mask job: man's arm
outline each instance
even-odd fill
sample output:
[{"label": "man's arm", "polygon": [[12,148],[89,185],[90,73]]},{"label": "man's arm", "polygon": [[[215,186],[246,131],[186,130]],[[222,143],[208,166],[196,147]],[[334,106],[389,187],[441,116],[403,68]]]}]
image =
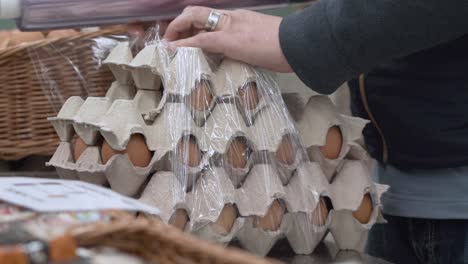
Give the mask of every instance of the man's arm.
[{"label": "man's arm", "polygon": [[375,66],[395,58],[401,57],[457,38],[468,33],[468,0],[319,0],[303,11],[284,18],[280,26],[280,42],[283,52],[291,67],[306,84],[318,92],[329,94],[336,90],[338,86],[360,73],[368,71]]}]

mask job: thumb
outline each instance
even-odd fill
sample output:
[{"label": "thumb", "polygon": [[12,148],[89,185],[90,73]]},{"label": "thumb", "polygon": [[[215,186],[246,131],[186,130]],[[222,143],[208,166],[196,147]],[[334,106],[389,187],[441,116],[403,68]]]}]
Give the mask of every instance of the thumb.
[{"label": "thumb", "polygon": [[226,46],[228,42],[225,36],[222,32],[204,32],[206,33],[201,33],[192,37],[172,42],[172,44],[178,47],[191,47],[200,48],[207,52],[224,54],[226,50]]}]

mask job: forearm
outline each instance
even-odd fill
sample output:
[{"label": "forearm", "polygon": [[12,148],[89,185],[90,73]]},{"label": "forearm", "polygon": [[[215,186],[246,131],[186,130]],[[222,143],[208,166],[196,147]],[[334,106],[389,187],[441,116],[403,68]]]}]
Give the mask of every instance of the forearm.
[{"label": "forearm", "polygon": [[320,0],[302,12],[286,17],[283,21],[280,28],[280,39],[282,50],[292,68],[307,85],[321,93],[332,93],[339,85],[360,73],[368,71],[373,67],[381,63],[400,57],[458,38],[468,32],[468,0],[450,0],[446,1],[434,0]]}]

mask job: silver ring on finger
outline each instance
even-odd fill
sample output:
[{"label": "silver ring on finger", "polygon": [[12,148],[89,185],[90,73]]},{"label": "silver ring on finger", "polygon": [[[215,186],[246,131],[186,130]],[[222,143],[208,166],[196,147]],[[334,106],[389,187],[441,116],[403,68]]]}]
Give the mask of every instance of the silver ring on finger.
[{"label": "silver ring on finger", "polygon": [[219,22],[221,18],[224,14],[216,11],[212,10],[208,18],[207,22],[205,26],[205,30],[208,31],[214,31],[219,23]]}]

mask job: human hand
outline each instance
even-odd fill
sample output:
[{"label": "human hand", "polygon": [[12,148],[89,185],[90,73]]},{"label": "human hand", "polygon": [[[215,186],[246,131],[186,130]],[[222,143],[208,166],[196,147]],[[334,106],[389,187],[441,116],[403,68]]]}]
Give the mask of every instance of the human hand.
[{"label": "human hand", "polygon": [[279,28],[282,18],[280,17],[266,15],[251,11],[243,10],[230,11],[218,10],[223,14],[214,32],[206,32],[204,28],[212,9],[196,6],[194,7],[187,7],[184,12],[170,23],[166,31],[164,38],[177,47],[197,47],[209,52],[222,54],[233,59],[245,62],[253,65],[263,67],[278,72],[293,72],[285,57],[280,46],[279,37]]}]

